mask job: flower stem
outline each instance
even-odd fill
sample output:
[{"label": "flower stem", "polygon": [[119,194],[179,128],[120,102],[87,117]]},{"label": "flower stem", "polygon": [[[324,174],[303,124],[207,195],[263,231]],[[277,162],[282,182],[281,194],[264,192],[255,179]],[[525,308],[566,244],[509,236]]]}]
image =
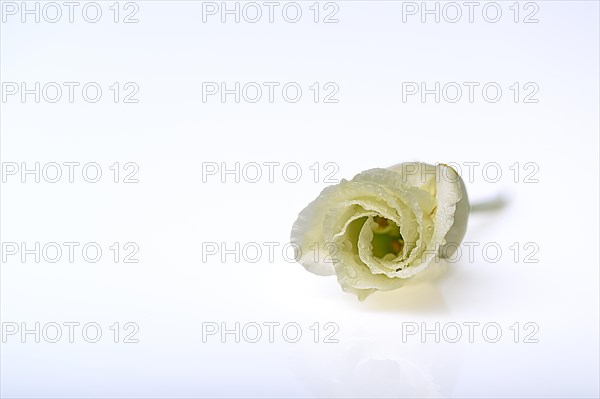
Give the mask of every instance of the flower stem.
[{"label": "flower stem", "polygon": [[501,194],[499,194],[494,197],[483,200],[478,201],[471,204],[470,209],[471,213],[484,212],[488,212],[492,211],[493,212],[502,210],[508,203],[506,197]]}]

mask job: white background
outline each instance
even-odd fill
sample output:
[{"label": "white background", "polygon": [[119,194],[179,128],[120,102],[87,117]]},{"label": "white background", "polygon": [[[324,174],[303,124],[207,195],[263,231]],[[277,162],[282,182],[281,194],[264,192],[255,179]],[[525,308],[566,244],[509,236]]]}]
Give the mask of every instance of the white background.
[{"label": "white background", "polygon": [[[323,23],[324,1],[318,23],[313,22],[312,2],[300,2],[303,13],[299,23],[285,22],[278,7],[270,24],[265,14],[259,23],[220,21],[219,14],[203,19],[203,2],[137,1],[137,23],[123,23],[125,2],[120,3],[119,23],[113,22],[112,2],[100,2],[103,15],[98,23],[86,23],[78,7],[70,24],[66,14],[56,23],[8,14],[2,1],[0,80],[4,83],[97,82],[104,90],[99,102],[87,103],[78,89],[73,104],[64,97],[56,103],[16,95],[2,98],[0,118],[0,155],[3,164],[99,163],[104,174],[98,183],[88,183],[78,173],[70,184],[65,176],[56,184],[4,173],[1,191],[1,239],[2,243],[99,242],[104,254],[98,263],[62,258],[57,264],[10,255],[1,265],[1,319],[3,326],[74,322],[99,324],[104,334],[97,344],[85,342],[79,329],[72,344],[65,336],[56,344],[18,333],[1,342],[0,394],[4,397],[101,397],[308,396],[595,397],[599,396],[598,147],[599,10],[597,1],[537,1],[536,23],[523,23],[524,16],[536,8],[520,3],[519,22],[514,22],[513,2],[498,2],[503,14],[496,24],[482,18],[483,1],[469,23],[465,5],[459,23],[420,21],[420,14],[403,16],[404,3],[391,1],[337,1],[337,23]],[[465,241],[479,243],[473,262],[464,257],[435,271],[435,278],[393,292],[377,293],[363,302],[341,291],[334,278],[317,277],[285,259],[281,251],[298,212],[327,185],[322,173],[315,184],[312,165],[336,164],[335,179],[350,178],[362,170],[409,161],[499,164],[503,176],[493,184],[480,166],[468,179],[469,196],[475,202],[501,195],[508,203],[501,211],[472,215]],[[202,102],[202,83],[296,82],[304,89],[300,102],[287,103],[278,90],[273,104],[264,97],[257,104],[214,96]],[[457,104],[414,96],[403,102],[402,82],[442,82],[497,82],[504,91],[498,103],[487,102],[478,88],[473,103],[464,96]],[[303,331],[299,343],[288,343],[278,329],[272,344],[265,337],[257,344],[217,334],[202,342],[202,325],[206,323],[298,323]],[[265,173],[257,184],[228,175],[202,176],[203,163],[298,163],[303,173],[298,183],[289,183],[278,167],[271,183]],[[265,253],[256,263],[213,255],[203,262],[202,242],[227,243],[279,243],[272,262]],[[454,344],[430,335],[402,337],[403,327],[467,322],[481,323],[472,343],[465,336]],[[114,183],[110,164],[137,163],[139,183]],[[110,244],[137,243],[139,263],[113,262]],[[337,103],[313,102],[311,84],[333,82],[338,86]],[[138,84],[137,103],[113,102],[113,82]],[[112,324],[137,323],[137,343],[113,343]],[[515,102],[509,85],[535,82],[537,103]],[[483,338],[481,325],[498,322],[504,334],[496,344]],[[493,241],[504,251],[496,264],[485,260],[480,248]],[[323,343],[324,323],[337,324],[336,343]],[[535,343],[524,343],[524,323],[539,325]],[[523,262],[528,241],[537,245],[536,263]],[[535,163],[535,182],[526,183],[525,163]],[[317,344],[309,327],[319,321],[321,333]],[[520,323],[521,335],[514,343],[513,323]],[[510,247],[515,243],[521,248],[517,262]]]}]

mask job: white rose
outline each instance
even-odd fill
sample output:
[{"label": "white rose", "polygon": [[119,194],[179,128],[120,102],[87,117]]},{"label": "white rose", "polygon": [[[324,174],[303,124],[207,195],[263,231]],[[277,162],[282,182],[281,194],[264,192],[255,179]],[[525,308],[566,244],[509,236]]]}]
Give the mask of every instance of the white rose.
[{"label": "white rose", "polygon": [[[405,284],[407,280],[426,269],[438,256],[447,257],[452,255],[464,237],[470,208],[465,186],[459,175],[449,166],[441,164],[435,166],[423,163],[412,162],[400,164],[386,169],[371,169],[356,175],[351,181],[343,180],[338,184],[325,188],[316,199],[301,212],[292,228],[291,241],[299,246],[301,255],[299,261],[308,271],[320,275],[337,275],[337,279],[343,290],[355,294],[362,300],[377,290],[393,290]],[[315,244],[322,250],[329,251],[329,256],[315,256]]]}]

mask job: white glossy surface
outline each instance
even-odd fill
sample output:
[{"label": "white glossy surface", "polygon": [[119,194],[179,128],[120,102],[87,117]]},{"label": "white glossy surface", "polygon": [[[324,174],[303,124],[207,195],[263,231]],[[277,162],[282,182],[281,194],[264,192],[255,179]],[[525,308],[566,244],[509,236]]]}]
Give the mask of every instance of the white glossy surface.
[{"label": "white glossy surface", "polygon": [[[21,343],[12,336],[2,345],[0,394],[4,397],[396,396],[513,397],[597,397],[599,368],[598,149],[598,3],[590,1],[539,2],[539,24],[514,24],[508,14],[500,23],[402,24],[401,2],[339,2],[339,24],[314,24],[307,18],[298,23],[226,24],[201,22],[201,2],[139,2],[139,24],[87,23],[23,24],[9,20],[1,26],[1,81],[59,81],[138,82],[140,104],[115,104],[108,100],[93,104],[2,102],[0,154],[3,162],[98,162],[106,168],[115,162],[137,162],[140,184],[111,184],[109,175],[98,183],[21,184],[11,178],[1,189],[1,238],[3,242],[100,242],[106,251],[100,263],[21,263],[17,257],[1,265],[1,322],[98,322],[105,332],[101,342]],[[340,290],[334,278],[318,277],[285,260],[279,250],[273,263],[264,255],[259,262],[202,261],[201,242],[286,243],[296,214],[328,184],[312,182],[311,164],[338,163],[337,178],[350,178],[363,169],[410,161],[499,163],[504,177],[497,183],[486,182],[479,171],[467,185],[472,202],[503,194],[509,201],[502,211],[472,215],[465,241],[482,243],[497,242],[504,254],[497,263],[486,262],[479,249],[473,262],[463,260],[450,264],[436,279],[389,293],[377,293],[362,303]],[[306,91],[299,103],[202,103],[202,81],[299,81]],[[506,91],[499,103],[402,103],[401,82],[497,81]],[[304,331],[301,341],[290,345],[278,335],[274,343],[221,343],[218,338],[202,342],[202,322],[271,322],[298,322]],[[297,184],[282,180],[223,184],[216,178],[202,183],[202,162],[299,162],[305,175]],[[402,327],[423,323],[498,322],[504,334],[498,343],[488,343],[480,336],[453,344],[413,336],[402,342]],[[108,246],[115,241],[139,243],[139,264],[112,263]],[[339,84],[339,104],[313,104],[308,86],[316,81]],[[140,326],[139,344],[113,344],[109,325],[134,321]],[[514,82],[538,82],[538,104],[515,104],[507,88]],[[338,344],[313,343],[309,325],[336,322]],[[515,183],[509,165],[536,162],[538,183]],[[514,263],[511,244],[536,242],[538,263]],[[514,343],[510,325],[536,322],[538,343]]]}]

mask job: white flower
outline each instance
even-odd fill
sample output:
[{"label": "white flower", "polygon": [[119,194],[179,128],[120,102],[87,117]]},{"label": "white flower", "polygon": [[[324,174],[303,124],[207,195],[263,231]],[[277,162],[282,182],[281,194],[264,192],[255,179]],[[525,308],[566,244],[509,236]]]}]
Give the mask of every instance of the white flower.
[{"label": "white flower", "polygon": [[[437,256],[450,257],[464,238],[470,208],[464,183],[458,174],[449,166],[441,164],[435,166],[423,163],[411,162],[401,164],[385,169],[371,169],[356,175],[351,181],[343,180],[338,184],[328,187],[300,213],[292,228],[291,241],[299,246],[301,255],[299,261],[308,271],[320,275],[336,275],[339,283],[344,291],[354,293],[362,300],[377,290],[391,290],[401,287],[409,279],[425,269]],[[329,256],[318,256],[314,249],[316,244],[322,250],[329,251]]]}]

